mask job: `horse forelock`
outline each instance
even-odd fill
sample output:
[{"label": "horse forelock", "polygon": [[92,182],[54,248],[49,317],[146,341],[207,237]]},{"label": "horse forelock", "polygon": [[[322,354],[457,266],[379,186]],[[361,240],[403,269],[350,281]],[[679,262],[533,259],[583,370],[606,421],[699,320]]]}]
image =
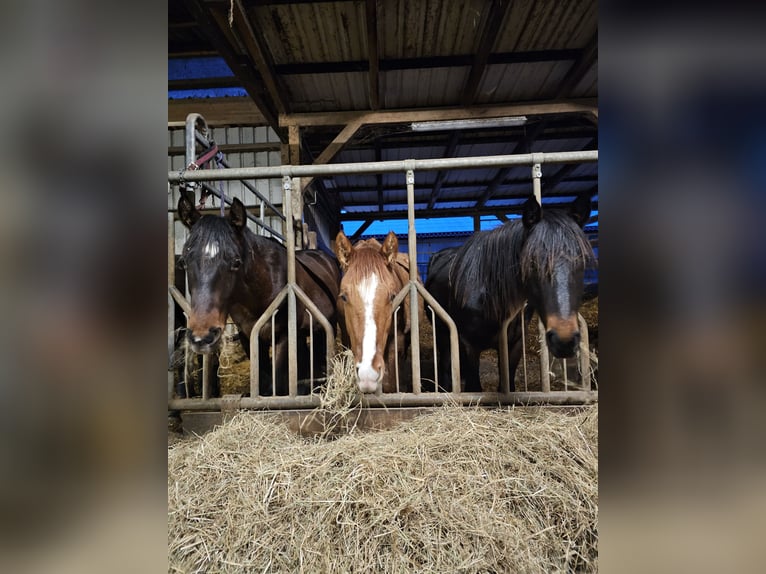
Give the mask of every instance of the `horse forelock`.
[{"label": "horse forelock", "polygon": [[372,275],[377,275],[379,279],[385,286],[390,291],[396,292],[399,283],[397,274],[393,272],[387,261],[385,256],[380,252],[380,243],[373,239],[361,242],[354,246],[351,262],[345,273],[343,281],[348,284],[359,284]]},{"label": "horse forelock", "polygon": [[480,291],[482,295],[482,310],[499,319],[505,316],[512,307],[517,306],[522,296],[518,259],[523,240],[524,230],[520,221],[515,220],[506,223],[493,230],[474,234],[457,252],[450,267],[449,278],[455,300],[462,306],[466,306],[470,297]]},{"label": "horse forelock", "polygon": [[536,276],[543,278],[552,278],[555,268],[564,265],[573,270],[584,268],[593,262],[595,258],[591,247],[584,233],[578,224],[565,212],[553,210],[544,210],[542,219],[529,232],[522,249],[520,260],[522,277],[525,281]]},{"label": "horse forelock", "polygon": [[184,247],[185,252],[193,257],[199,257],[209,260],[215,260],[219,258],[230,260],[240,256],[240,246],[237,240],[235,232],[227,220],[218,216],[206,215],[201,218],[193,228]]}]

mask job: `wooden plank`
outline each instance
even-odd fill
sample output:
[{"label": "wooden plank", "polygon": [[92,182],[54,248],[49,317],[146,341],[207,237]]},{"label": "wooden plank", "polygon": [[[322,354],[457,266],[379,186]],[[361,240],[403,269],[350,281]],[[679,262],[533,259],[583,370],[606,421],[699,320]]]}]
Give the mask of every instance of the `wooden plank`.
[{"label": "wooden plank", "polygon": [[228,126],[232,125],[245,126],[266,126],[271,124],[252,99],[248,97],[240,97],[236,98],[197,98],[178,100],[168,100],[168,122],[185,122],[186,116],[191,112],[201,113],[209,126]]},{"label": "wooden plank", "polygon": [[[362,125],[361,120],[357,119],[352,121],[344,127],[341,131],[313,162],[313,165],[320,165],[329,163],[354,135]],[[302,179],[302,188],[305,190],[314,181],[315,177],[306,177]],[[291,125],[290,127],[295,127]]]},{"label": "wooden plank", "polygon": [[241,81],[234,76],[226,76],[222,77],[199,78],[176,80],[168,80],[168,90],[214,89],[215,88],[241,87]]},{"label": "wooden plank", "polygon": [[376,0],[366,0],[366,16],[367,38],[369,69],[368,75],[369,97],[370,108],[377,111],[380,107],[379,92],[379,54],[377,28]]},{"label": "wooden plank", "polygon": [[463,89],[461,100],[464,105],[471,105],[474,101],[488,62],[489,55],[496,42],[501,25],[504,21],[507,10],[510,5],[510,0],[493,0],[480,38],[479,46],[475,55],[469,76]]},{"label": "wooden plank", "polygon": [[247,50],[262,78],[271,99],[280,114],[288,112],[289,108],[283,93],[279,86],[276,75],[273,70],[272,59],[255,32],[247,12],[242,4],[241,0],[234,0],[238,14],[234,15],[233,21],[234,25],[239,32]]},{"label": "wooden plank", "polygon": [[493,118],[509,116],[521,116],[559,114],[589,114],[598,107],[598,98],[581,98],[577,99],[530,102],[508,105],[486,106],[467,108],[433,108],[390,110],[374,112],[361,112],[355,111],[283,114],[279,115],[279,125],[283,127],[298,125],[303,127],[347,125],[358,120],[360,125],[371,124],[406,123],[418,121],[430,121]]},{"label": "wooden plank", "polygon": [[[241,81],[243,86],[256,105],[260,116],[266,119],[266,124],[271,126],[279,134],[278,114],[263,97],[258,83],[252,73],[248,68],[241,65],[239,56],[232,47],[233,45],[220,26],[216,22],[222,17],[214,10],[210,10],[206,3],[201,0],[188,0],[185,4],[206,38],[221,56],[232,71]],[[204,114],[206,120],[210,126],[208,116]],[[253,125],[253,121],[246,124]]]},{"label": "wooden plank", "polygon": [[[475,58],[474,54],[460,55],[378,59],[379,71],[396,71],[422,69],[465,67],[472,66]],[[289,75],[323,74],[342,73],[361,73],[370,71],[370,60],[355,60],[353,61],[319,62],[300,62],[274,65],[274,72],[280,76]],[[570,61],[576,60],[581,54],[583,50],[579,49],[561,49],[557,50],[522,51],[516,52],[490,53],[487,60],[487,64],[507,64]]]}]

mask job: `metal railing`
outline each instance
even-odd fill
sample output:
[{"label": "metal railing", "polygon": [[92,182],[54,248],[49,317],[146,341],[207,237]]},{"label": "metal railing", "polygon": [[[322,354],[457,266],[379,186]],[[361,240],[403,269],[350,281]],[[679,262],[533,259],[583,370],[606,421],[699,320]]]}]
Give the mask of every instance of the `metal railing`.
[{"label": "metal railing", "polygon": [[[461,393],[457,328],[453,320],[417,279],[417,245],[415,229],[414,187],[416,170],[476,169],[517,165],[531,165],[534,193],[540,202],[541,165],[547,163],[577,163],[598,161],[598,151],[584,151],[437,159],[369,162],[338,164],[236,168],[168,173],[168,183],[196,182],[222,180],[282,178],[286,226],[285,241],[288,252],[288,274],[286,286],[256,323],[251,334],[251,397],[236,397],[237,408],[310,408],[319,406],[320,400],[317,395],[299,396],[297,390],[296,296],[314,313],[327,334],[327,366],[329,370],[332,340],[331,326],[295,282],[295,245],[290,208],[292,193],[301,193],[299,177],[404,172],[407,189],[408,215],[408,251],[410,271],[410,281],[395,297],[392,307],[395,311],[406,297],[410,297],[412,393],[396,393],[359,396],[359,404],[366,406],[426,406],[454,402],[460,404],[585,404],[597,401],[597,391],[590,391],[590,375],[583,371],[583,377],[587,377],[586,391],[552,391],[545,383],[541,392],[510,392],[507,356],[507,328],[512,318],[501,329],[501,336],[499,363],[501,367],[499,393]],[[420,330],[417,299],[418,293],[448,327],[450,338],[452,393],[421,393],[420,346]],[[288,302],[288,378],[289,396],[258,396],[259,366],[257,335],[286,297]],[[231,408],[231,398],[212,398],[204,393],[202,399],[176,399],[169,390],[169,408],[196,410]],[[588,365],[586,336],[585,343],[580,345],[581,363]],[[541,369],[547,372],[547,360],[542,362]]]}]

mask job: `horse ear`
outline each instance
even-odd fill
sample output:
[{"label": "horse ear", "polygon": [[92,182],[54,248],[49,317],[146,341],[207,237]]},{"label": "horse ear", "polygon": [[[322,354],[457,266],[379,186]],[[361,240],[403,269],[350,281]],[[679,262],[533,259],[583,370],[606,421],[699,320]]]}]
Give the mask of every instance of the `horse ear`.
[{"label": "horse ear", "polygon": [[532,195],[525,203],[523,207],[522,221],[525,228],[529,229],[540,221],[542,214],[542,209],[536,198]]},{"label": "horse ear", "polygon": [[190,198],[188,194],[182,191],[178,204],[178,213],[180,221],[189,229],[200,219],[201,215]]},{"label": "horse ear", "polygon": [[393,231],[389,231],[389,232],[384,240],[381,250],[382,253],[386,258],[389,265],[393,265],[395,261],[398,251],[398,240],[396,236]]},{"label": "horse ear", "polygon": [[590,197],[586,195],[579,195],[575,200],[570,209],[571,215],[580,227],[584,227],[590,217],[591,209],[591,204]]},{"label": "horse ear", "polygon": [[336,237],[334,250],[342,271],[345,272],[348,267],[353,248],[349,240],[342,230],[340,231]]},{"label": "horse ear", "polygon": [[229,213],[229,219],[232,225],[237,229],[241,229],[246,225],[247,217],[245,206],[236,196],[232,201]]}]

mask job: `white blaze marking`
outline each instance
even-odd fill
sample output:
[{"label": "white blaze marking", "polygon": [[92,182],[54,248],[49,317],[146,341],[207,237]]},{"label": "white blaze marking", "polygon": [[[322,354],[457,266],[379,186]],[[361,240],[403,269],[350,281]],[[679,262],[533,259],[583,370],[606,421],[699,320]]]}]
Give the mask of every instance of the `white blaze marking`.
[{"label": "white blaze marking", "polygon": [[362,347],[363,353],[361,362],[357,364],[359,377],[361,379],[376,379],[377,375],[372,367],[372,363],[376,350],[376,325],[373,313],[374,296],[378,285],[378,278],[376,274],[373,274],[361,281],[358,287],[358,291],[363,302],[365,323]]},{"label": "white blaze marking", "polygon": [[554,284],[559,306],[559,310],[561,317],[569,317],[570,313],[569,286],[567,267],[565,263],[561,262],[556,264],[554,271]]},{"label": "white blaze marking", "polygon": [[218,242],[211,241],[205,245],[203,252],[207,257],[212,258],[216,256],[219,250]]}]

